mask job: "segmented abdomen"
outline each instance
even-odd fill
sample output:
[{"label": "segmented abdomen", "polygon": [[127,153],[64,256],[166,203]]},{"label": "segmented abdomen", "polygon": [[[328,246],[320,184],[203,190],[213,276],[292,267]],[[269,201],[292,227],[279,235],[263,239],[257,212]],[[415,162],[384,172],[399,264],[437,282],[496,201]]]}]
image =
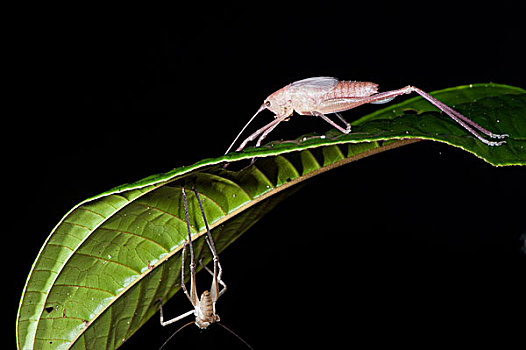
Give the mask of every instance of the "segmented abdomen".
[{"label": "segmented abdomen", "polygon": [[348,81],[339,81],[337,85],[328,93],[324,97],[325,100],[345,98],[361,97],[365,97],[377,93],[378,89],[378,84],[370,82]]}]

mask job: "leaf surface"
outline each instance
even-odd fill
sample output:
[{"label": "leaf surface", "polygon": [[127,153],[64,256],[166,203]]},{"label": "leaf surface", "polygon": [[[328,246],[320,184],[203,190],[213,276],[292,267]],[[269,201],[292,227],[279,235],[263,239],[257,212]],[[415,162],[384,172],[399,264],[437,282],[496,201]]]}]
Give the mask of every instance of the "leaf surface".
[{"label": "leaf surface", "polygon": [[[23,292],[17,319],[17,343],[20,349],[86,349],[113,349],[118,347],[159,310],[158,299],[167,300],[180,289],[181,251],[186,235],[186,224],[180,187],[197,186],[218,250],[222,251],[282,200],[298,189],[296,185],[318,174],[361,158],[423,139],[429,139],[447,143],[466,150],[494,165],[526,164],[526,95],[522,89],[502,85],[485,84],[459,87],[435,92],[435,96],[493,132],[511,134],[505,145],[489,148],[420,98],[411,99],[356,120],[351,134],[345,135],[330,131],[325,135],[309,135],[293,141],[274,142],[266,146],[199,162],[189,167],[181,167],[169,172],[152,176],[132,184],[125,184],[80,203],[64,216],[47,239],[35,261]],[[190,218],[196,254],[207,262],[211,257],[203,241],[204,225],[195,196],[188,190]],[[253,158],[258,158],[255,164],[240,171],[224,170],[219,164]]]}]

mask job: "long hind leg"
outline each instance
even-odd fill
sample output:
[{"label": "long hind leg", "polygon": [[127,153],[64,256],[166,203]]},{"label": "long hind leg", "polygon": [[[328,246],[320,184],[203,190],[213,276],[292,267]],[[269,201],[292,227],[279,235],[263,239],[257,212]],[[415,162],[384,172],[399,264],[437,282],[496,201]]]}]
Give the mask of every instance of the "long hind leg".
[{"label": "long hind leg", "polygon": [[[205,226],[207,231],[207,235],[205,239],[213,256],[213,272],[204,265],[200,259],[200,263],[213,277],[211,292],[213,300],[216,301],[222,295],[223,295],[227,288],[226,284],[222,280],[222,269],[221,265],[219,261],[219,256],[216,249],[209,227],[204,211],[200,197],[196,188],[194,186],[193,190],[196,196],[202,215]],[[218,284],[222,285],[224,289],[220,290]]]}]

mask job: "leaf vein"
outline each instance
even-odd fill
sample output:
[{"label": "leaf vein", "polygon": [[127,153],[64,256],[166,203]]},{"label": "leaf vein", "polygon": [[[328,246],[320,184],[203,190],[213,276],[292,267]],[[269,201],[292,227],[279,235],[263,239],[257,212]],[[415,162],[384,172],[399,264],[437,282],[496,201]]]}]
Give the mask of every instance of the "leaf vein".
[{"label": "leaf vein", "polygon": [[82,285],[64,284],[57,283],[53,286],[69,287],[76,288],[82,288],[86,289],[95,290],[99,291],[104,292],[113,296],[116,296],[116,294],[104,289],[99,288],[90,286]]},{"label": "leaf vein", "polygon": [[167,249],[158,242],[150,238],[128,231],[104,227],[101,227],[102,230],[105,230],[120,233],[131,235],[147,241],[153,243],[161,248],[166,252],[168,253],[170,251]]},{"label": "leaf vein", "polygon": [[107,259],[97,256],[84,253],[77,251],[76,254],[81,256],[85,256],[91,258],[104,261],[118,265],[126,268],[134,272],[139,275],[141,275],[141,272],[136,270],[130,266],[124,264],[117,261],[111,259]]}]

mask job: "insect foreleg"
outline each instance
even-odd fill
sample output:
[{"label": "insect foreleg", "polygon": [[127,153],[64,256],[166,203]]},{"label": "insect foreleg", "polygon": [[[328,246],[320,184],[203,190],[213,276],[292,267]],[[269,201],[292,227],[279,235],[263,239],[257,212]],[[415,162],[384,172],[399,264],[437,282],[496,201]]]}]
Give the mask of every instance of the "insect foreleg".
[{"label": "insect foreleg", "polygon": [[251,135],[246,139],[243,142],[236,150],[238,152],[240,151],[246,146],[248,142],[252,141],[255,139],[270,128],[274,129],[273,128],[282,121],[289,117],[290,116],[286,116],[282,117],[278,117],[263,127],[259,129]]},{"label": "insect foreleg", "polygon": [[[271,127],[268,128],[260,135],[258,140],[256,144],[256,147],[259,147],[264,138],[271,132],[279,125],[279,121],[278,123],[276,123]],[[280,121],[281,123],[281,120]]]}]

